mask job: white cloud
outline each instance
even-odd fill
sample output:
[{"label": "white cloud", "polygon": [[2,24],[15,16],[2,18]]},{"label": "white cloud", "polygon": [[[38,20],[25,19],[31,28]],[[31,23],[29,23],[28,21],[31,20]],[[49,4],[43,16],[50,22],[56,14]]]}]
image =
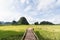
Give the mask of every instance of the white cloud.
[{"label": "white cloud", "polygon": [[22,3],[23,3],[27,0],[20,0],[21,2]]},{"label": "white cloud", "polygon": [[26,12],[30,10],[31,10],[31,5],[27,6],[24,10]]},{"label": "white cloud", "polygon": [[11,12],[7,10],[8,11],[1,11],[0,14],[0,21],[9,21],[16,20],[17,21],[21,16],[20,17],[21,13]]},{"label": "white cloud", "polygon": [[7,21],[18,20],[20,18],[18,17],[22,17],[20,15],[22,14],[14,11],[11,11],[8,9],[11,4],[14,0],[0,0],[0,21]]},{"label": "white cloud", "polygon": [[49,7],[54,5],[55,1],[56,0],[40,0],[40,2],[37,7],[37,10],[44,10],[49,9]]},{"label": "white cloud", "polygon": [[[30,23],[34,23],[35,21],[39,21],[40,22],[46,20],[46,21],[50,21],[55,23],[59,23],[60,21],[60,15],[56,15],[55,17],[55,14],[59,14],[60,13],[58,9],[56,9],[56,8],[60,7],[60,0],[20,0],[20,3],[19,0],[0,0],[0,21],[7,21],[18,20],[21,16],[25,16],[29,22]],[[57,10],[58,12],[55,11]],[[26,3],[25,4],[25,2],[26,2]],[[52,16],[52,14],[53,14],[53,15]]]}]

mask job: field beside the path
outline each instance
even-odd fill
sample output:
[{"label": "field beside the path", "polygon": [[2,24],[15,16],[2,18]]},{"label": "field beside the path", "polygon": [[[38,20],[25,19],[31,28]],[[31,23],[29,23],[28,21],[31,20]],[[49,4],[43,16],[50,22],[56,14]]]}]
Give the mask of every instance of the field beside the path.
[{"label": "field beside the path", "polygon": [[27,28],[31,27],[35,29],[34,30],[37,35],[39,39],[40,40],[60,40],[60,25],[16,25],[18,26],[14,25],[16,26],[8,25],[10,26],[0,26],[0,40],[20,40],[22,37]]},{"label": "field beside the path", "polygon": [[60,25],[44,25],[40,26],[36,26],[36,31],[35,32],[39,38],[39,40],[60,40]]}]

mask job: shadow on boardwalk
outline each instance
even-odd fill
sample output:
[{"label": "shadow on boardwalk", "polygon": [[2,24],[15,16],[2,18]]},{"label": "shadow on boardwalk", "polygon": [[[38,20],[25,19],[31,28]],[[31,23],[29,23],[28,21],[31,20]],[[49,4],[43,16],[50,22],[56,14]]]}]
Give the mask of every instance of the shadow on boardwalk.
[{"label": "shadow on boardwalk", "polygon": [[38,32],[40,31],[37,31],[35,32],[39,39],[40,40],[50,40],[52,39],[46,38],[45,38]]}]

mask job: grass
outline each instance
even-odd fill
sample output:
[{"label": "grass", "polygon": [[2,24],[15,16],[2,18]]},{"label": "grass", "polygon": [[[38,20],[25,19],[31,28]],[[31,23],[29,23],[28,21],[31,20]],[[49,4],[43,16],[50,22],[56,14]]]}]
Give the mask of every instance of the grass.
[{"label": "grass", "polygon": [[60,40],[60,25],[43,25],[45,26],[41,25],[43,26],[38,27],[38,25],[35,32],[39,38],[39,40]]},{"label": "grass", "polygon": [[20,32],[12,31],[0,31],[0,40],[20,40],[23,35],[24,32]]},{"label": "grass", "polygon": [[26,27],[22,26],[1,26],[0,29],[0,40],[21,40],[22,37],[25,31],[27,26]]},{"label": "grass", "polygon": [[22,37],[26,29],[30,27],[34,28],[34,30],[37,35],[39,39],[40,40],[60,40],[60,25],[23,25],[17,26],[19,25],[15,26],[17,25],[13,26],[12,25],[8,26],[0,26],[0,40],[20,40]]}]

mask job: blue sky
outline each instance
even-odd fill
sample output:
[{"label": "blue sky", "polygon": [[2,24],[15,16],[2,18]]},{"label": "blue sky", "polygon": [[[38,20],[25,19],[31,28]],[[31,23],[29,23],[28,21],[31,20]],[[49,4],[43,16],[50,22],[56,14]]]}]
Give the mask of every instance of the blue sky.
[{"label": "blue sky", "polygon": [[6,21],[4,22],[8,21],[12,22],[10,21],[14,20],[18,21],[20,17],[24,16],[25,17],[26,17],[29,23],[33,23],[37,21],[39,22],[44,21],[49,21],[55,23],[55,24],[60,23],[60,0],[0,0],[0,21]]}]

